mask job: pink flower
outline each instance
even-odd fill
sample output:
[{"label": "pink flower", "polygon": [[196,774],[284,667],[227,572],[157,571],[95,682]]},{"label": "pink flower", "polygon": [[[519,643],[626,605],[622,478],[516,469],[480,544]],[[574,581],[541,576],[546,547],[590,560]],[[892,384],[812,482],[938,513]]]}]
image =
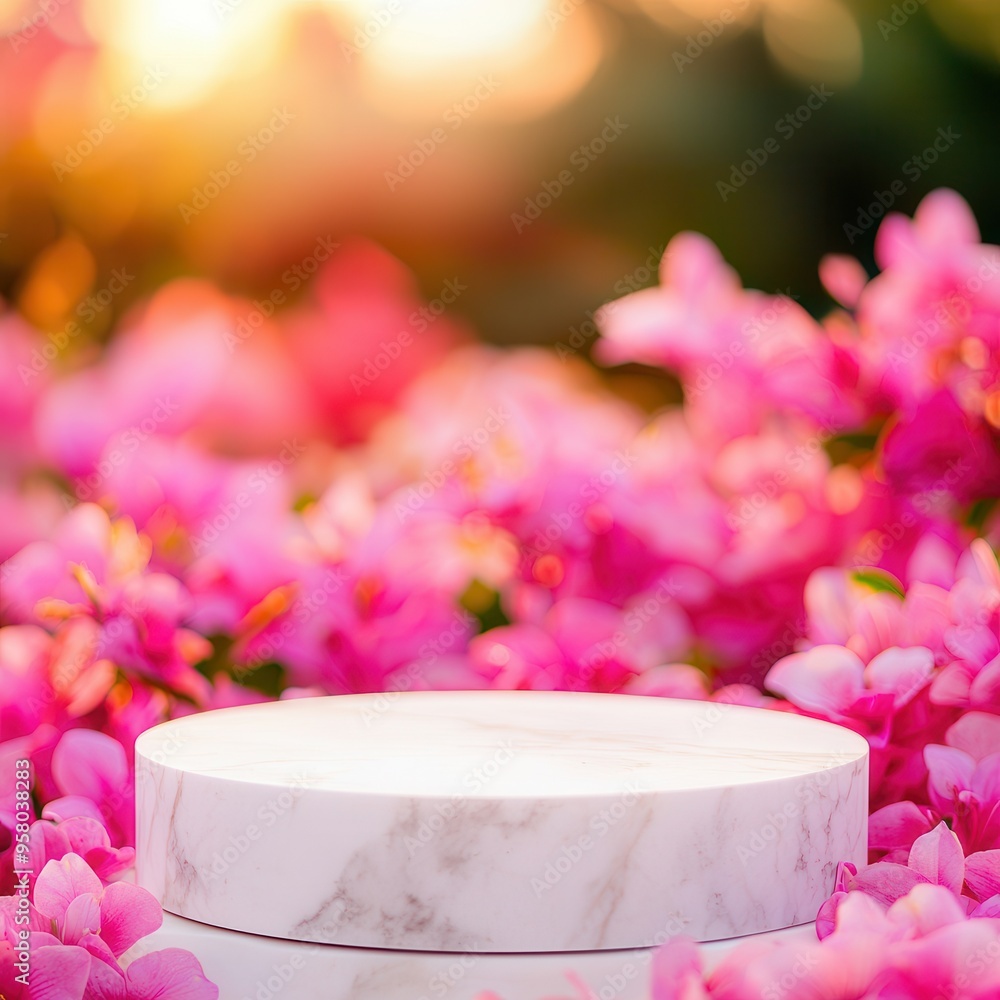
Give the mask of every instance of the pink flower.
[{"label": "pink flower", "polygon": [[[162,922],[162,909],[147,891],[125,881],[105,885],[84,859],[72,851],[60,858],[47,861],[35,881],[27,914],[31,956],[30,987],[24,990],[15,983],[17,928],[23,927],[13,896],[0,898],[0,987],[21,1000],[156,1000],[167,996],[181,1000],[217,1000],[218,989],[206,979],[196,957],[178,948],[145,954],[122,969],[118,959],[137,941],[156,930]],[[68,837],[93,841],[92,832],[78,826],[63,833]]]},{"label": "pink flower", "polygon": [[886,909],[860,893],[851,893],[837,910],[835,925],[824,940],[809,944],[776,941],[748,942],[731,951],[709,975],[704,974],[701,958],[692,942],[682,939],[673,940],[655,954],[653,964],[652,1000],[756,1000],[761,997],[784,996],[814,1000],[901,997],[911,1000],[930,1000],[942,996],[961,997],[965,1000],[987,1000],[1000,992],[1000,963],[992,960],[1000,933],[1000,919],[968,919],[948,888],[920,883]]},{"label": "pink flower", "polygon": [[[289,355],[295,364],[299,382],[306,387],[328,435],[336,441],[355,440],[369,432],[376,420],[394,404],[402,391],[420,372],[440,360],[446,349],[465,337],[455,318],[447,316],[443,300],[425,305],[418,297],[413,277],[401,263],[373,244],[357,241],[339,251],[311,283],[308,303],[275,318],[287,338]],[[453,301],[463,289],[445,288],[446,295]]]},{"label": "pink flower", "polygon": [[89,812],[88,806],[92,806],[118,844],[134,844],[135,828],[132,769],[123,746],[110,735],[87,729],[72,729],[63,734],[52,753],[52,772],[55,784],[64,797],[49,802],[46,807],[48,814],[62,818]]},{"label": "pink flower", "polygon": [[844,427],[859,415],[840,390],[846,373],[836,348],[804,310],[787,297],[744,291],[735,273],[724,262],[717,248],[705,236],[682,232],[669,243],[660,264],[661,287],[639,291],[602,309],[598,317],[604,335],[597,352],[603,361],[639,361],[678,370],[684,382],[687,405],[692,423],[725,439],[760,430],[769,411],[783,411]]},{"label": "pink flower", "polygon": [[646,595],[639,595],[624,608],[581,598],[567,598],[557,602],[547,611],[540,625],[526,623],[493,629],[475,638],[470,646],[471,661],[492,687],[517,689],[617,691],[627,680],[655,667],[662,660],[688,647],[689,627],[685,613],[674,603],[666,581],[661,589],[651,588]]},{"label": "pink flower", "polygon": [[52,932],[63,944],[78,944],[103,961],[118,958],[138,940],[158,929],[162,922],[162,912],[157,902],[146,890],[126,882],[115,882],[105,887],[86,861],[75,853],[69,853],[61,859],[48,861],[36,880],[33,897],[33,906],[43,918],[51,922]]},{"label": "pink flower", "polygon": [[[29,834],[28,864],[19,866],[30,870],[29,882],[32,886],[46,863],[51,860],[59,860],[71,853],[79,855],[106,885],[133,866],[136,853],[132,847],[113,847],[108,832],[99,816],[85,815],[62,816],[46,807],[46,818],[32,823]],[[11,893],[14,885],[13,860],[0,869],[0,892]]]},{"label": "pink flower", "polygon": [[950,818],[954,829],[967,850],[980,850],[1000,845],[1000,747],[977,760],[973,755],[955,747],[931,744],[924,749],[924,756],[928,770],[928,792],[931,803],[940,815]]},{"label": "pink flower", "polygon": [[888,908],[915,886],[927,884],[947,888],[971,916],[992,915],[1000,900],[994,898],[1000,890],[1000,849],[978,852],[965,857],[958,837],[942,822],[929,832],[917,837],[909,851],[904,864],[885,860],[858,869],[848,862],[839,867],[836,892],[821,906],[817,919],[817,932],[822,939],[833,931],[835,915],[851,892],[861,892]]},{"label": "pink flower", "polygon": [[90,974],[83,1000],[186,1000],[217,1000],[220,990],[205,977],[201,965],[193,954],[178,948],[167,948],[136,958],[121,972],[108,965],[95,961],[91,963]]},{"label": "pink flower", "polygon": [[997,493],[1000,471],[994,459],[997,437],[997,387],[1000,374],[1000,248],[980,245],[977,226],[968,205],[953,191],[941,190],[929,194],[920,204],[912,221],[892,213],[881,224],[876,241],[876,259],[884,271],[866,286],[857,303],[862,382],[868,396],[881,400],[884,409],[899,408],[898,419],[882,443],[882,464],[893,485],[911,492],[928,488],[968,500]]},{"label": "pink flower", "polygon": [[4,613],[15,620],[76,621],[75,628],[81,631],[80,644],[89,649],[83,658],[110,662],[126,672],[172,687],[176,692],[194,700],[204,697],[208,683],[190,665],[208,654],[208,643],[181,625],[190,610],[190,595],[174,576],[146,571],[151,549],[149,539],[138,532],[127,517],[112,522],[101,508],[87,503],[73,509],[58,528],[55,540],[33,543],[12,561]]},{"label": "pink flower", "polygon": [[310,406],[297,386],[298,373],[269,323],[255,330],[246,323],[254,307],[230,298],[204,283],[184,279],[167,285],[127,316],[121,330],[99,363],[51,385],[39,405],[35,425],[44,455],[59,469],[71,477],[80,499],[87,499],[105,477],[99,466],[102,455],[112,469],[159,438],[177,436],[197,427],[200,436],[226,450],[256,453],[278,447],[282,439],[301,433],[311,422]]}]

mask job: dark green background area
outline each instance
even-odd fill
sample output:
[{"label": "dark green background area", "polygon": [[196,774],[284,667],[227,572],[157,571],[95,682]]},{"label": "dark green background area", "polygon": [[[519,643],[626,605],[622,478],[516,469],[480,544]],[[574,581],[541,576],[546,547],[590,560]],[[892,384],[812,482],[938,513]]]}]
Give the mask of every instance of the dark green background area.
[{"label": "dark green background area", "polygon": [[[628,133],[594,163],[585,183],[574,183],[523,237],[502,239],[480,255],[469,249],[430,268],[404,246],[396,251],[417,269],[428,294],[460,266],[471,288],[458,307],[487,339],[502,342],[557,343],[603,302],[616,296],[614,286],[679,230],[696,229],[713,238],[750,288],[790,290],[816,315],[831,308],[817,277],[817,263],[826,252],[854,253],[873,274],[874,225],[850,242],[844,224],[856,224],[859,212],[897,180],[907,187],[892,207],[910,215],[926,193],[941,186],[956,188],[971,204],[987,242],[1000,242],[1000,199],[996,190],[1000,157],[1000,75],[996,63],[962,50],[943,35],[922,8],[885,40],[877,24],[892,8],[890,3],[854,5],[863,32],[864,58],[862,77],[852,85],[827,84],[834,96],[788,139],[777,135],[774,124],[809,97],[810,84],[793,79],[773,61],[757,28],[712,45],[680,72],[672,54],[683,48],[683,39],[655,29],[641,15],[621,16],[623,34],[615,51],[576,100],[546,119],[512,129],[512,140],[560,151],[543,164],[538,177],[554,178],[566,164],[566,154],[610,112],[631,124]],[[769,136],[779,138],[780,149],[724,203],[716,185]],[[941,128],[961,137],[916,179],[903,167],[933,142]],[[589,238],[615,252],[587,254]],[[553,253],[552,230],[562,235]]]}]

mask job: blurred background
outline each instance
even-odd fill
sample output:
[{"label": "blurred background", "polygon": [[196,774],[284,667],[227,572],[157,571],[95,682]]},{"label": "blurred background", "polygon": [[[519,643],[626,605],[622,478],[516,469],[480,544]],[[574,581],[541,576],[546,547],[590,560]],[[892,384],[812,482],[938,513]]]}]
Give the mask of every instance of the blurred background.
[{"label": "blurred background", "polygon": [[60,331],[71,319],[83,327],[57,361],[63,369],[82,365],[132,304],[174,277],[207,277],[226,293],[293,306],[330,246],[360,235],[381,244],[416,273],[422,296],[490,342],[572,344],[586,355],[593,341],[592,312],[603,302],[655,282],[655,266],[665,244],[679,229],[698,229],[713,238],[751,287],[789,293],[815,312],[829,308],[815,271],[827,251],[856,253],[870,271],[879,204],[910,212],[928,190],[951,185],[969,199],[989,243],[1000,239],[996,165],[1000,160],[1000,2],[978,0],[457,0],[0,0],[0,295],[41,331]]}]

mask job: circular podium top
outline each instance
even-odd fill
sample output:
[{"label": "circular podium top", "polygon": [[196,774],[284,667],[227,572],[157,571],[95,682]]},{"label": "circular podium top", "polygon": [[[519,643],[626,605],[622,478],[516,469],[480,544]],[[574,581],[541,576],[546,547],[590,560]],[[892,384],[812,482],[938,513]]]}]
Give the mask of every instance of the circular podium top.
[{"label": "circular podium top", "polygon": [[481,691],[391,693],[296,700],[213,711],[168,722],[141,735],[137,743],[137,877],[171,912],[213,925],[284,938],[373,947],[442,951],[529,952],[641,947],[679,932],[710,941],[809,921],[831,890],[838,861],[865,862],[867,805],[867,743],[841,727],[785,713],[691,701],[582,693]]}]

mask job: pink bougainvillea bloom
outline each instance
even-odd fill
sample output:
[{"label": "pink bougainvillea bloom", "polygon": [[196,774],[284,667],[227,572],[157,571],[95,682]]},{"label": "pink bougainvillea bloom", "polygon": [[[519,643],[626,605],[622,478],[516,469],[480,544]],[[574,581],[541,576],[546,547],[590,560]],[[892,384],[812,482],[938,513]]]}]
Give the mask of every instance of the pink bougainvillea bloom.
[{"label": "pink bougainvillea bloom", "polygon": [[107,830],[99,819],[83,815],[60,816],[57,822],[52,822],[56,814],[51,803],[45,807],[46,818],[33,823],[30,830],[29,849],[30,868],[35,879],[50,860],[59,860],[71,853],[81,857],[103,883],[108,884],[134,865],[135,852],[132,847],[113,847]]},{"label": "pink bougainvillea bloom", "polygon": [[837,254],[828,254],[821,259],[819,270],[822,283],[831,296],[844,306],[854,309],[868,280],[868,274],[856,259],[847,255]]},{"label": "pink bougainvillea bloom", "polygon": [[[150,893],[125,881],[106,885],[80,856],[70,851],[58,860],[48,860],[36,878],[26,926],[17,914],[14,897],[0,897],[0,984],[6,996],[23,1000],[166,1000],[216,1000],[219,990],[207,980],[196,957],[182,949],[168,949],[143,955],[122,968],[118,961],[135,942],[156,930],[162,922],[162,910]],[[27,989],[15,982],[17,930],[22,928],[30,932],[30,983]]]},{"label": "pink bougainvillea bloom", "polygon": [[851,893],[837,910],[835,925],[824,940],[811,943],[753,940],[734,949],[707,976],[693,943],[679,938],[657,951],[653,961],[653,1000],[755,1000],[767,996],[806,998],[811,1000],[853,1000],[898,997],[913,1000],[935,1000],[940,997],[960,997],[964,1000],[991,1000],[1000,990],[1000,963],[993,961],[1000,936],[1000,919],[969,919],[953,894],[942,886],[918,884],[887,909],[861,893]]},{"label": "pink bougainvillea bloom", "polygon": [[[289,354],[301,381],[308,389],[327,435],[338,441],[358,440],[392,405],[407,385],[423,370],[440,361],[447,349],[466,337],[459,323],[447,313],[445,298],[426,304],[420,301],[412,274],[397,260],[373,244],[357,240],[339,250],[311,282],[309,301],[276,318],[287,339]],[[446,284],[443,294],[453,303],[464,290],[452,282]]]},{"label": "pink bougainvillea bloom", "polygon": [[682,233],[669,242],[660,265],[661,286],[643,290],[603,307],[598,316],[603,335],[596,351],[607,362],[638,361],[677,370],[683,379],[689,418],[705,431],[722,440],[759,430],[768,411],[788,411],[845,427],[856,418],[856,411],[840,390],[837,350],[811,317],[790,298],[743,290],[737,277],[711,241],[696,233]]},{"label": "pink bougainvillea bloom", "polygon": [[967,851],[983,850],[1000,845],[1000,747],[978,759],[971,754],[955,747],[930,744],[923,750],[928,772],[928,794],[932,805],[940,815],[948,817],[954,829]]},{"label": "pink bougainvillea bloom", "polygon": [[855,728],[875,746],[886,746],[893,714],[912,700],[930,681],[933,671],[933,654],[922,646],[905,649],[892,647],[877,654],[866,666],[857,654],[842,646],[825,644],[785,657],[773,666],[767,677],[767,688],[786,697],[798,707],[812,714]]},{"label": "pink bougainvillea bloom", "polygon": [[92,961],[84,1000],[180,1000],[217,1000],[220,990],[205,977],[202,967],[194,955],[182,949],[167,948],[136,958],[122,971],[100,962]]},{"label": "pink bougainvillea bloom", "polygon": [[123,517],[112,522],[104,510],[92,504],[83,504],[71,510],[60,525],[53,540],[33,543],[11,561],[3,613],[17,621],[76,622],[76,628],[86,631],[92,659],[112,662],[117,668],[167,686],[195,701],[207,694],[207,682],[190,664],[206,655],[210,648],[205,640],[182,626],[191,609],[190,595],[176,577],[146,570],[151,551],[149,539],[136,531],[133,521]]},{"label": "pink bougainvillea bloom", "polygon": [[1000,712],[1000,572],[995,555],[984,539],[977,539],[960,558],[956,574],[956,580],[948,596],[949,627],[943,633],[944,646],[950,655],[949,661],[935,681],[931,691],[931,699],[939,704]]},{"label": "pink bougainvillea bloom", "polygon": [[120,331],[98,364],[55,382],[39,405],[35,425],[44,454],[71,479],[78,497],[88,499],[104,477],[99,464],[102,455],[116,457],[107,464],[113,467],[157,438],[175,436],[197,427],[200,437],[227,451],[266,452],[310,425],[311,415],[307,399],[296,386],[298,374],[271,325],[265,322],[245,336],[253,306],[230,298],[204,282],[181,280],[169,283],[125,317]]},{"label": "pink bougainvillea bloom", "polygon": [[53,814],[72,815],[78,807],[74,800],[82,799],[94,804],[116,843],[127,845],[134,843],[135,827],[132,770],[125,749],[116,739],[102,732],[77,728],[64,733],[53,751],[52,772],[56,786],[65,798],[50,802],[48,808]]},{"label": "pink bougainvillea bloom", "polygon": [[991,915],[1000,899],[994,899],[1000,891],[1000,850],[982,851],[965,856],[960,841],[943,821],[935,827],[915,839],[903,863],[885,860],[857,869],[853,864],[843,863],[839,868],[835,893],[822,906],[817,917],[817,933],[821,939],[833,932],[837,912],[851,893],[861,892],[888,908],[917,886],[926,885],[942,886],[954,895],[965,912],[973,916]]},{"label": "pink bougainvillea bloom", "polygon": [[875,248],[877,261],[884,270],[864,288],[857,305],[862,382],[868,396],[881,400],[883,410],[898,408],[897,418],[882,443],[882,465],[894,485],[908,490],[925,489],[953,494],[963,501],[996,494],[1000,481],[1000,467],[995,460],[997,441],[997,390],[1000,360],[1000,248],[980,245],[977,226],[968,205],[953,191],[941,190],[929,194],[919,205],[912,221],[893,213],[879,227]]},{"label": "pink bougainvillea bloom", "polygon": [[135,942],[159,928],[162,922],[162,911],[154,897],[141,887],[125,882],[115,882],[105,887],[89,865],[78,855],[70,852],[61,859],[48,861],[36,880],[33,897],[33,905],[43,918],[50,921],[55,936],[65,944],[80,944],[103,961],[109,953],[116,959],[125,953]]},{"label": "pink bougainvillea bloom", "polygon": [[664,590],[657,599],[651,591],[649,610],[640,594],[626,609],[582,598],[567,598],[554,604],[539,625],[524,623],[491,630],[475,638],[470,646],[470,657],[477,670],[490,680],[491,686],[512,689],[615,691],[627,680],[655,667],[661,659],[688,647],[689,627],[684,613]]}]

